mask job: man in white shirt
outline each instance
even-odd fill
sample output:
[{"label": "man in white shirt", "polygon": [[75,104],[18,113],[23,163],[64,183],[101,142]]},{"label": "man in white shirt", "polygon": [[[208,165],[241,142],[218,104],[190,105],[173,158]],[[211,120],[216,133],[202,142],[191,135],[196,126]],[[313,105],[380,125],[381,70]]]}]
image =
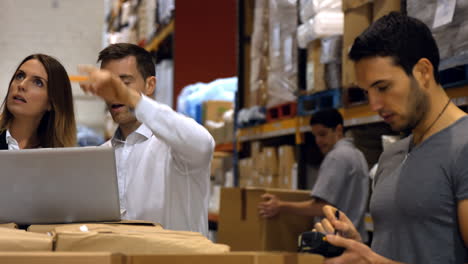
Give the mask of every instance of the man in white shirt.
[{"label": "man in white shirt", "polygon": [[82,71],[89,74],[89,80],[81,84],[82,89],[100,97],[105,100],[113,119],[119,126],[111,140],[107,144],[114,146],[116,157],[121,213],[122,218],[152,221],[161,223],[166,229],[195,231],[207,235],[208,229],[209,172],[214,143],[213,139],[206,129],[191,119],[173,111],[170,107],[148,98],[154,94],[156,81],[154,64],[151,54],[142,48],[132,44],[120,43],[111,45],[100,52],[98,60],[101,64],[101,70],[88,66],[81,67]]}]

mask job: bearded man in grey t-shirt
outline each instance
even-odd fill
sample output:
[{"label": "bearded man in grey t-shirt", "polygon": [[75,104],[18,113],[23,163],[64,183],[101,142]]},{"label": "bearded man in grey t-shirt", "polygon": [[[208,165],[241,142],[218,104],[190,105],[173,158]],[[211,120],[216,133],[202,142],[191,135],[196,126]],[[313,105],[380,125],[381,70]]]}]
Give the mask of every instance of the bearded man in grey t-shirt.
[{"label": "bearded man in grey t-shirt", "polygon": [[370,208],[374,223],[374,236],[371,248],[359,242],[359,234],[345,214],[341,213],[338,220],[334,216],[336,209],[329,206],[323,207],[326,219],[322,221],[322,226],[328,226],[327,233],[340,231],[341,236],[330,234],[326,236],[330,243],[347,249],[340,257],[328,259],[325,263],[408,263],[461,264],[465,262],[468,240],[468,116],[453,104],[440,84],[438,71],[439,61],[438,48],[429,28],[419,20],[394,12],[379,19],[360,35],[356,39],[348,55],[355,63],[357,84],[368,93],[370,107],[380,115],[393,130],[411,132],[410,136],[394,144],[381,155],[374,185]]}]

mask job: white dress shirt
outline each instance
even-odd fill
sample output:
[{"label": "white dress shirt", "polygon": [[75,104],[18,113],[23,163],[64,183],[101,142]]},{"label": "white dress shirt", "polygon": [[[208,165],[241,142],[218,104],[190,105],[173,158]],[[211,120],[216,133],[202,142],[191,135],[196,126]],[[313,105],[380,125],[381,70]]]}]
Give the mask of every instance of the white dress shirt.
[{"label": "white dress shirt", "polygon": [[19,150],[20,148],[18,143],[16,139],[15,140],[7,128],[6,135],[6,142],[8,145],[8,150]]},{"label": "white dress shirt", "polygon": [[175,112],[168,106],[161,104],[143,95],[135,110],[136,117],[142,124],[137,130],[133,132],[123,141],[118,130],[112,139],[104,144],[113,146],[115,151],[122,219],[146,220],[160,223],[167,229],[193,231],[208,235],[208,220],[209,182],[210,165],[214,144],[214,140],[207,130],[192,119]]}]

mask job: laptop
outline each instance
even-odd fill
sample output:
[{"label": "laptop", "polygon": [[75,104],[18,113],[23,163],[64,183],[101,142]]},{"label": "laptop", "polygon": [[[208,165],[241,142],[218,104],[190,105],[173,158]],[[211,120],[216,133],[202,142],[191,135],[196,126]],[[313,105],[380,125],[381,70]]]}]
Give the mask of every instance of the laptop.
[{"label": "laptop", "polygon": [[51,148],[20,150],[8,150],[0,151],[0,223],[13,222],[21,225],[113,221],[120,220],[120,209],[114,150],[110,147],[77,147],[75,148]]}]

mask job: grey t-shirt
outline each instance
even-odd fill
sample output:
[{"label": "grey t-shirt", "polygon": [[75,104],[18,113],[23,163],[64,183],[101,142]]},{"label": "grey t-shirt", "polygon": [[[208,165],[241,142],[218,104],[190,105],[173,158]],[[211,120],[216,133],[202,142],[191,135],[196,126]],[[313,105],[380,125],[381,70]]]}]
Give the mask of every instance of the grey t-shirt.
[{"label": "grey t-shirt", "polygon": [[376,176],[375,188],[371,200],[370,208],[374,224],[374,236],[372,244],[372,248],[375,252],[393,260],[408,263],[441,264],[464,263],[465,251],[457,219],[457,202],[468,198],[468,117],[463,117],[450,126],[433,135],[419,145],[415,147],[408,153],[411,136],[393,144],[380,156],[379,167]]},{"label": "grey t-shirt", "polygon": [[311,192],[312,196],[323,200],[331,204],[344,212],[353,223],[361,234],[363,241],[367,241],[367,233],[365,229],[364,222],[365,211],[366,211],[369,192],[369,181],[368,166],[363,154],[353,145],[352,140],[344,138],[338,141],[333,148],[325,157],[319,169],[319,173],[318,178]]}]

